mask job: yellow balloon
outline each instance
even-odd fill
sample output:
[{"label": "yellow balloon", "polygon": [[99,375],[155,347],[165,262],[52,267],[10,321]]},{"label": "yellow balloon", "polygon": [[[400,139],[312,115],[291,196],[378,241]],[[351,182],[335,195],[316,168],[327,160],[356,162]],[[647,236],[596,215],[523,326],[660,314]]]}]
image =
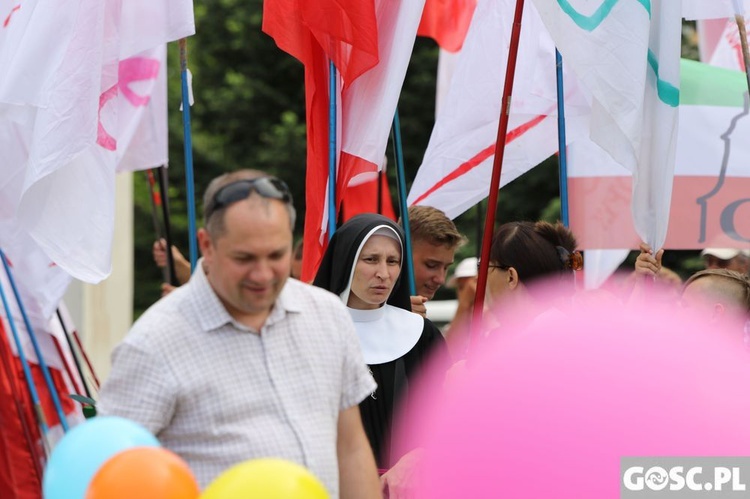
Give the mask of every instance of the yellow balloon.
[{"label": "yellow balloon", "polygon": [[329,495],[322,483],[309,471],[304,467],[294,463],[280,459],[266,458],[246,461],[236,465],[224,472],[209,485],[199,499],[243,499],[247,498],[280,499],[329,499]]}]

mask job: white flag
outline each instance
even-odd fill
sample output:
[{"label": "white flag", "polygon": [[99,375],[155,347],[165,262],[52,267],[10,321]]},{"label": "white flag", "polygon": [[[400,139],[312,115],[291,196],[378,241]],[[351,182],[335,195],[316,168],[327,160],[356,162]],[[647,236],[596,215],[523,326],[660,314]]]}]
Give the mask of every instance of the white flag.
[{"label": "white flag", "polygon": [[750,0],[682,0],[683,4],[683,15],[687,20],[706,19],[713,19],[725,17],[733,17],[738,10],[742,13],[744,13],[750,10]]},{"label": "white flag", "polygon": [[[14,222],[0,221],[0,245],[7,259],[12,277],[26,315],[30,322],[45,358],[54,367],[61,368],[55,347],[49,335],[50,329],[49,325],[71,280],[69,275],[53,263],[24,230]],[[26,353],[33,362],[38,363],[10,280],[4,267],[0,264],[0,285],[6,298]],[[8,318],[4,308],[0,306],[0,315],[7,322]],[[5,329],[9,336],[12,331],[7,323]]]},{"label": "white flag", "polygon": [[679,61],[681,45],[681,0],[656,0],[649,2],[605,2],[595,6],[583,1],[534,0],[541,16],[568,67],[579,77],[581,84],[592,94],[591,138],[612,156],[615,160],[634,174],[632,213],[639,236],[654,247],[661,247],[666,237],[674,166],[679,100]]},{"label": "white flag", "polygon": [[[513,14],[515,2],[510,0],[480,0],[458,60],[449,90],[436,121],[427,150],[408,197],[409,204],[427,204],[443,210],[449,217],[454,218],[486,197],[492,169]],[[501,181],[501,186],[515,179],[557,151],[557,111],[555,47],[531,3],[525,4],[510,120]],[[573,79],[565,77],[567,128],[567,138],[569,143],[582,133],[581,119],[588,111],[588,105]]]},{"label": "white flag", "polygon": [[[109,274],[114,218],[114,176],[118,160],[123,158],[129,138],[137,134],[124,124],[127,118],[120,111],[121,100],[131,98],[144,104],[144,87],[153,86],[156,71],[140,73],[144,51],[156,50],[166,42],[192,34],[192,2],[185,0],[133,0],[126,2],[111,0],[39,0],[20,2],[2,28],[0,58],[0,150],[14,161],[3,165],[4,172],[0,179],[0,219],[16,219],[52,261],[75,277],[88,282],[97,282]],[[8,8],[9,0],[1,0],[0,8]]]}]

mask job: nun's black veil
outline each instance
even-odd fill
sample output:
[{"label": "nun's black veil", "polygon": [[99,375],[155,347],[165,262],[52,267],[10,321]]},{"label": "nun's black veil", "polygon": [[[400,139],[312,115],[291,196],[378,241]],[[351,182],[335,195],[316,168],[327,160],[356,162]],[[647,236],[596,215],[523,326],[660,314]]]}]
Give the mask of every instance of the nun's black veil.
[{"label": "nun's black veil", "polygon": [[401,227],[385,216],[367,213],[358,215],[350,219],[337,229],[330,241],[322,259],[320,266],[313,282],[314,285],[328,290],[339,295],[347,288],[357,250],[366,236],[376,227],[385,225],[394,229],[400,238],[402,251],[402,262],[400,275],[387,301],[391,305],[411,312],[410,294],[405,273],[409,267],[406,262],[404,236]]}]

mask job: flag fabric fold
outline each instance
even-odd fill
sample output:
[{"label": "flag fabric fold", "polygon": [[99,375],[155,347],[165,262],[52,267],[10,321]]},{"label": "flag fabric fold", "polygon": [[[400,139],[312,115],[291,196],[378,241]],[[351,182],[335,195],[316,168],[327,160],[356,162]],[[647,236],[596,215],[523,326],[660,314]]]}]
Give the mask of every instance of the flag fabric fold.
[{"label": "flag fabric fold", "polygon": [[354,0],[324,0],[313,2],[294,0],[270,0],[263,3],[263,31],[274,39],[278,47],[296,58],[306,66],[313,63],[311,49],[322,51],[328,59],[332,60],[343,80],[345,87],[379,62],[376,13],[373,0],[358,1]]}]

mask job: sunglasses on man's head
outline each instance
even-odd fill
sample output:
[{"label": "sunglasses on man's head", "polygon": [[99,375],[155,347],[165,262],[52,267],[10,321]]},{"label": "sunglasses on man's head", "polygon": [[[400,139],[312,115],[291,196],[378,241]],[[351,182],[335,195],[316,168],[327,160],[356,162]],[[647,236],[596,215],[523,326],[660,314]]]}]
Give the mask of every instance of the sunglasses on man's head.
[{"label": "sunglasses on man's head", "polygon": [[254,179],[244,179],[233,182],[219,189],[205,208],[205,219],[210,218],[213,213],[218,210],[226,207],[238,201],[245,199],[254,191],[264,198],[275,199],[288,203],[292,203],[292,197],[288,187],[285,182],[274,177],[261,177]]}]

